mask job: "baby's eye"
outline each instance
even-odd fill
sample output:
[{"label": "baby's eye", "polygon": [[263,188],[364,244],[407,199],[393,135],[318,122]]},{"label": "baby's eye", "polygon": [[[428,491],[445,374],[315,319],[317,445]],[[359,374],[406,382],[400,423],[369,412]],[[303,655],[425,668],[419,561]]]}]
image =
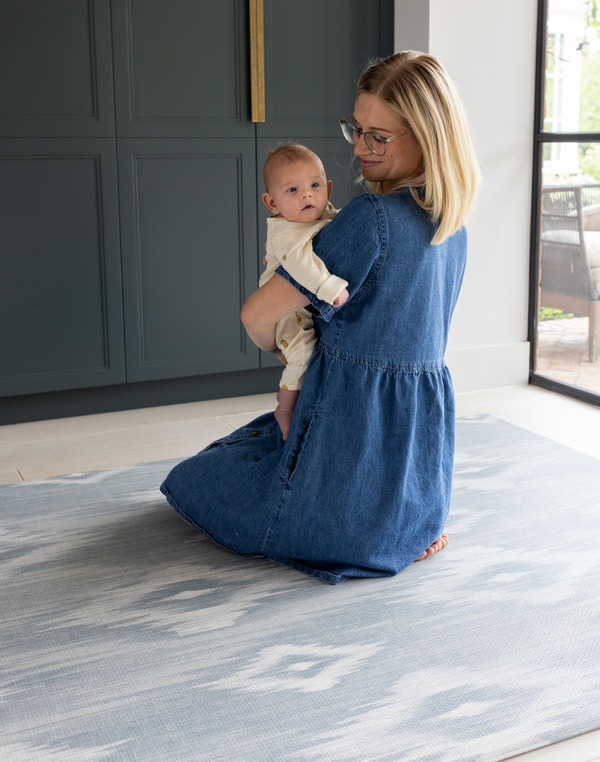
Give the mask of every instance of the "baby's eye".
[{"label": "baby's eye", "polygon": [[314,182],[311,187],[316,188],[320,186],[319,182]]},{"label": "baby's eye", "polygon": [[287,191],[288,193],[292,193],[296,191],[298,189],[295,187],[289,187]]}]

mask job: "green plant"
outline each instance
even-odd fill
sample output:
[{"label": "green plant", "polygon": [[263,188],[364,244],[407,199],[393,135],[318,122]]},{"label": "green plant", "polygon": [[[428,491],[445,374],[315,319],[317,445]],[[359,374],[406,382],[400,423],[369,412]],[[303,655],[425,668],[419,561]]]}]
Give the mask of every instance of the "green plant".
[{"label": "green plant", "polygon": [[587,6],[585,20],[586,26],[594,28],[596,30],[600,30],[600,17],[599,0],[584,0],[583,4]]},{"label": "green plant", "polygon": [[585,50],[582,53],[581,66],[580,120],[579,129],[583,131],[595,131],[600,129],[600,51],[593,52]]},{"label": "green plant", "polygon": [[593,177],[596,181],[600,181],[600,144],[595,144],[592,146],[587,148],[580,160],[580,167],[582,172]]},{"label": "green plant", "polygon": [[539,318],[538,323],[546,320],[561,319],[569,319],[574,317],[574,313],[567,313],[560,309],[546,308],[540,306],[539,311]]}]

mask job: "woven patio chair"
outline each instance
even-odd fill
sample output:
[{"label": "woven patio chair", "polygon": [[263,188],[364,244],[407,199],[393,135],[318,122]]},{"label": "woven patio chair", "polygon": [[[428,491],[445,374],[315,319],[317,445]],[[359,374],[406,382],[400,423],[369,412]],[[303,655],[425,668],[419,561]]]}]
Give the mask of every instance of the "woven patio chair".
[{"label": "woven patio chair", "polygon": [[586,250],[584,230],[582,192],[581,186],[550,186],[542,190],[540,305],[547,308],[559,309],[589,318],[588,354],[590,362],[596,362],[598,355],[598,343],[600,336],[600,297],[593,278]]}]

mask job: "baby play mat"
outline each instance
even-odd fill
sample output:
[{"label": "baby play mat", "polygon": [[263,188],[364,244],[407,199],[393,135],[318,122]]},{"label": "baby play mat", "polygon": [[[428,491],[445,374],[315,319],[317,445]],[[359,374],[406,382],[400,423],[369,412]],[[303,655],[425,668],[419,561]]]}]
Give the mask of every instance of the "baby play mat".
[{"label": "baby play mat", "polygon": [[1,576],[0,581],[0,759],[4,762],[120,761],[163,762],[295,762],[449,762],[502,759],[600,726],[600,551],[600,461],[487,416],[459,419],[453,505],[447,527],[451,545],[393,578],[350,580],[334,587],[268,561],[240,558],[214,545],[180,520],[157,490],[175,460],[0,487]]}]

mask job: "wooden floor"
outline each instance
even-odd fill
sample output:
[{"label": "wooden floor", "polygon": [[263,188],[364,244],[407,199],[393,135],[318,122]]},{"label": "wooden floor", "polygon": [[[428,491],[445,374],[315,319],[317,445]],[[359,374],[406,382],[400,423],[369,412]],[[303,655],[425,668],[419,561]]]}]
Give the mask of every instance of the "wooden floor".
[{"label": "wooden floor", "polygon": [[[4,484],[72,473],[193,455],[216,438],[227,434],[262,413],[275,409],[275,394],[258,395],[64,419],[0,426],[0,484]],[[523,386],[457,395],[457,416],[487,413],[600,459],[600,409],[532,386]],[[520,762],[600,762],[600,730],[512,758]]]}]

